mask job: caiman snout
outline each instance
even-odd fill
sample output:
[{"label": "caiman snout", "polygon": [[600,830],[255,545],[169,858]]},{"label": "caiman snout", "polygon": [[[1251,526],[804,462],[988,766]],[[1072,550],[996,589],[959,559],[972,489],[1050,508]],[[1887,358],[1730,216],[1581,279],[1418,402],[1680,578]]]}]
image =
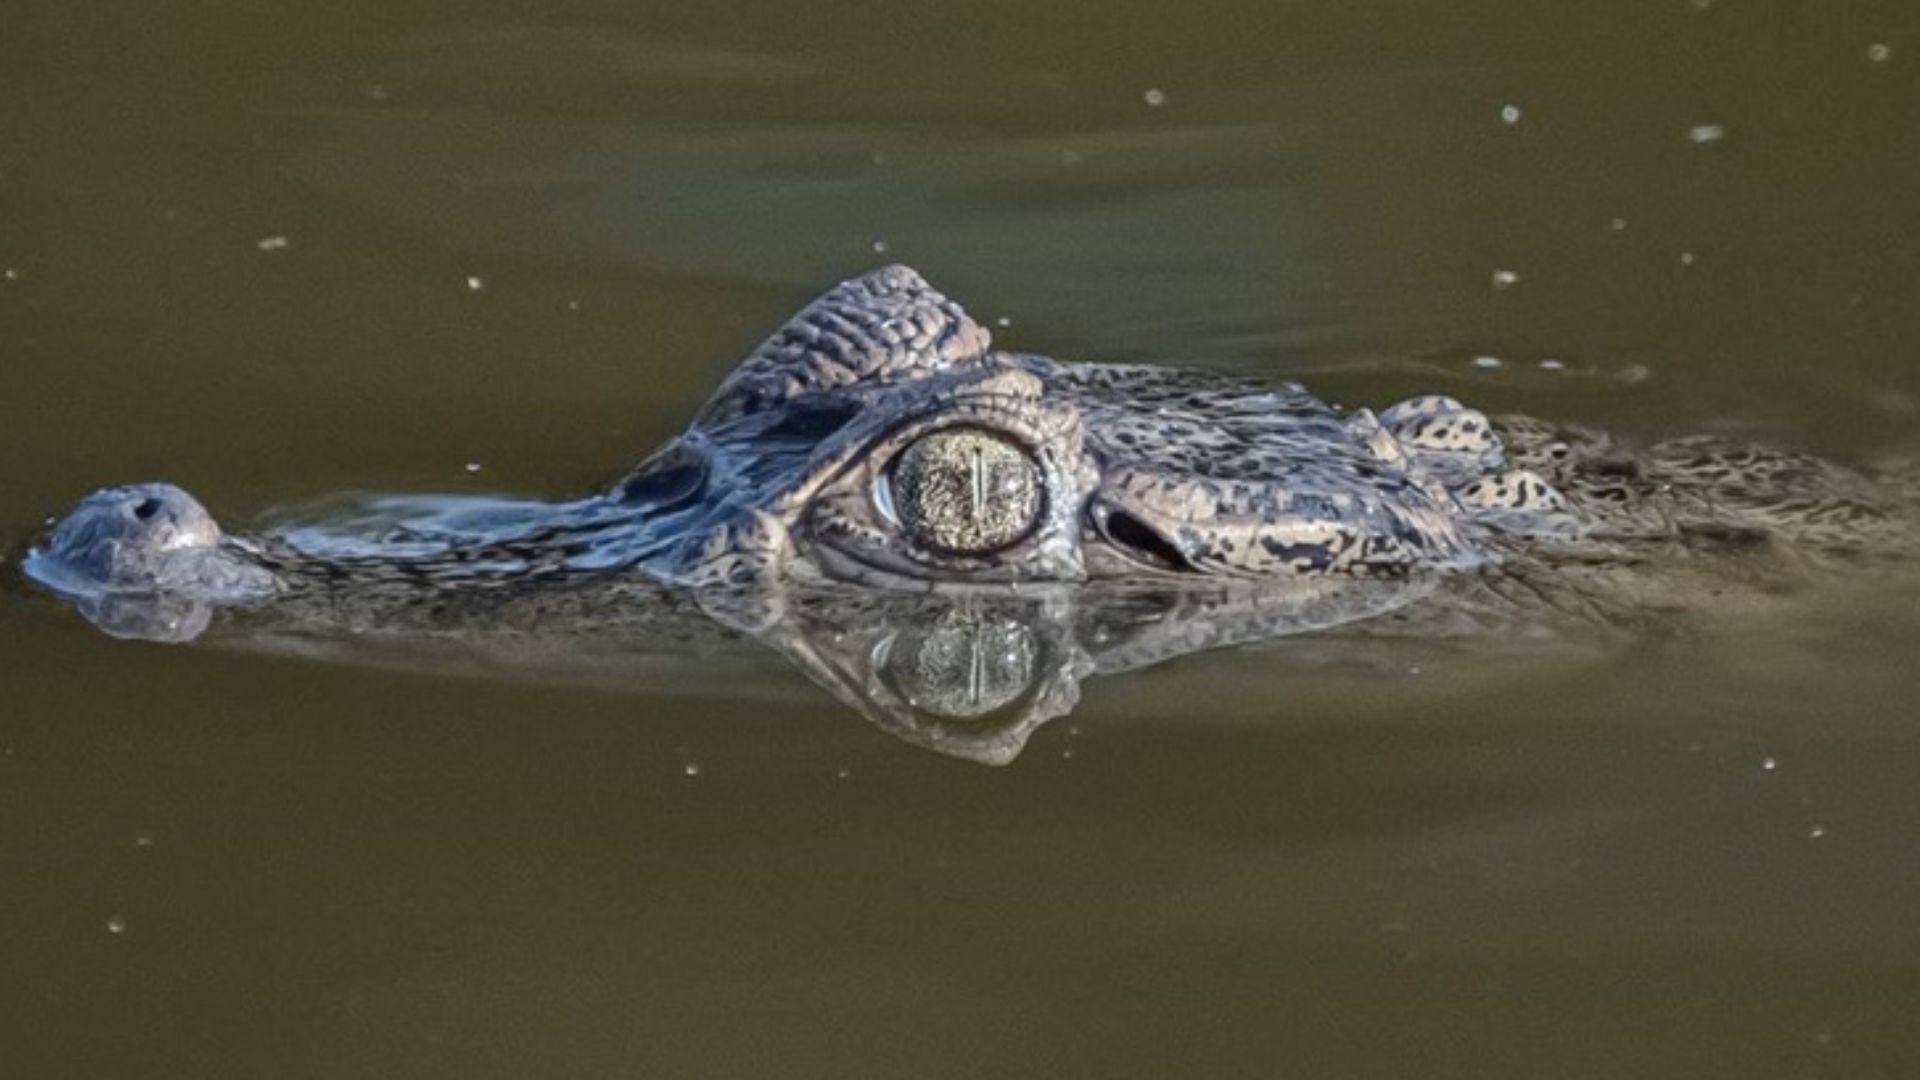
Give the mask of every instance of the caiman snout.
[{"label": "caiman snout", "polygon": [[88,496],[60,521],[43,546],[36,547],[29,560],[28,572],[59,590],[71,592],[137,593],[164,590],[177,580],[183,562],[217,548],[222,533],[211,515],[195,498],[173,484],[151,483],[105,489]]}]

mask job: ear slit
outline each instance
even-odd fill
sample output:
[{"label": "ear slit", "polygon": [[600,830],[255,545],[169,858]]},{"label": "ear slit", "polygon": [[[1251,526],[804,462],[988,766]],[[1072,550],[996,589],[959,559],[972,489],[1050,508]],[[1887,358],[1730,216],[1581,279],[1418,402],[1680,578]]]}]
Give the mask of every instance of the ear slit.
[{"label": "ear slit", "polygon": [[1101,531],[1108,540],[1126,549],[1138,560],[1157,567],[1183,572],[1196,572],[1195,568],[1178,547],[1140,519],[1122,510],[1109,510],[1100,517]]}]

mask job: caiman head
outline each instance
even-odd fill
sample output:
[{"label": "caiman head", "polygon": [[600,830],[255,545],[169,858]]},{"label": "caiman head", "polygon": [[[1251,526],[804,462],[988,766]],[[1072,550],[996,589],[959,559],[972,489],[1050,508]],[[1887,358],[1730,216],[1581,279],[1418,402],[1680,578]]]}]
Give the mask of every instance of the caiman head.
[{"label": "caiman head", "polygon": [[891,266],[844,283],[803,309],[728,376],[686,432],[643,463],[615,492],[675,526],[643,564],[664,579],[691,585],[737,583],[775,573],[874,584],[1071,582],[1114,577],[1376,575],[1471,562],[1476,557],[1449,496],[1369,413],[1341,414],[1300,389],[1145,366],[1060,364],[1042,357],[993,351],[987,330],[907,267]]},{"label": "caiman head", "polygon": [[[368,513],[256,536],[226,535],[193,497],[168,484],[108,488],[81,502],[28,557],[26,570],[120,633],[182,640],[197,635],[209,607],[254,603],[291,588],[373,586],[428,588],[484,581],[629,571],[715,597],[715,609],[748,608],[786,582],[917,588],[1127,579],[1386,577],[1475,562],[1474,534],[1429,451],[1450,454],[1457,414],[1425,408],[1404,423],[1336,410],[1300,389],[1151,366],[1075,364],[992,350],[988,331],[908,268],[893,265],[841,284],[804,308],[730,373],[690,425],[605,495],[562,503],[426,496],[373,499]],[[1418,424],[1422,443],[1402,440]]]}]

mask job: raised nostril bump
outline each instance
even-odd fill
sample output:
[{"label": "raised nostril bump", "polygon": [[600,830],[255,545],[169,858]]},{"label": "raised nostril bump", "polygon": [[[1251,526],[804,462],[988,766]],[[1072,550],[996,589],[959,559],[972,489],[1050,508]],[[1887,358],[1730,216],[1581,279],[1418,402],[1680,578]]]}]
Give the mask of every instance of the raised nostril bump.
[{"label": "raised nostril bump", "polygon": [[132,513],[138,519],[144,521],[149,520],[159,513],[163,505],[160,499],[153,497],[149,497],[144,499],[133,508]]}]

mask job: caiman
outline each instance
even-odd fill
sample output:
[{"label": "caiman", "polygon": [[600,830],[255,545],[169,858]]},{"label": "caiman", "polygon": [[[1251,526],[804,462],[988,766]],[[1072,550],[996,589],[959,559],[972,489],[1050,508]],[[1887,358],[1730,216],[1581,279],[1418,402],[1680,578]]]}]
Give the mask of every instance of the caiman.
[{"label": "caiman", "polygon": [[682,432],[603,492],[562,502],[428,495],[368,497],[317,521],[230,533],[190,494],[163,482],[111,488],[86,497],[26,556],[25,571],[113,635],[177,641],[199,637],[222,612],[237,633],[280,640],[474,638],[479,626],[523,649],[566,652],[585,640],[698,640],[719,626],[770,642],[869,716],[917,741],[988,760],[1009,760],[1034,725],[1071,707],[1082,674],[1132,668],[1198,649],[1365,622],[1451,633],[1542,620],[1632,626],[1728,593],[1762,593],[1807,568],[1896,561],[1913,552],[1915,515],[1908,485],[1811,457],[1707,435],[1637,447],[1587,427],[1483,413],[1446,396],[1422,396],[1375,411],[1331,405],[1302,387],[1156,365],[1073,363],[994,348],[987,330],[908,267],[889,266],[843,283],[805,307],[740,363]]}]

